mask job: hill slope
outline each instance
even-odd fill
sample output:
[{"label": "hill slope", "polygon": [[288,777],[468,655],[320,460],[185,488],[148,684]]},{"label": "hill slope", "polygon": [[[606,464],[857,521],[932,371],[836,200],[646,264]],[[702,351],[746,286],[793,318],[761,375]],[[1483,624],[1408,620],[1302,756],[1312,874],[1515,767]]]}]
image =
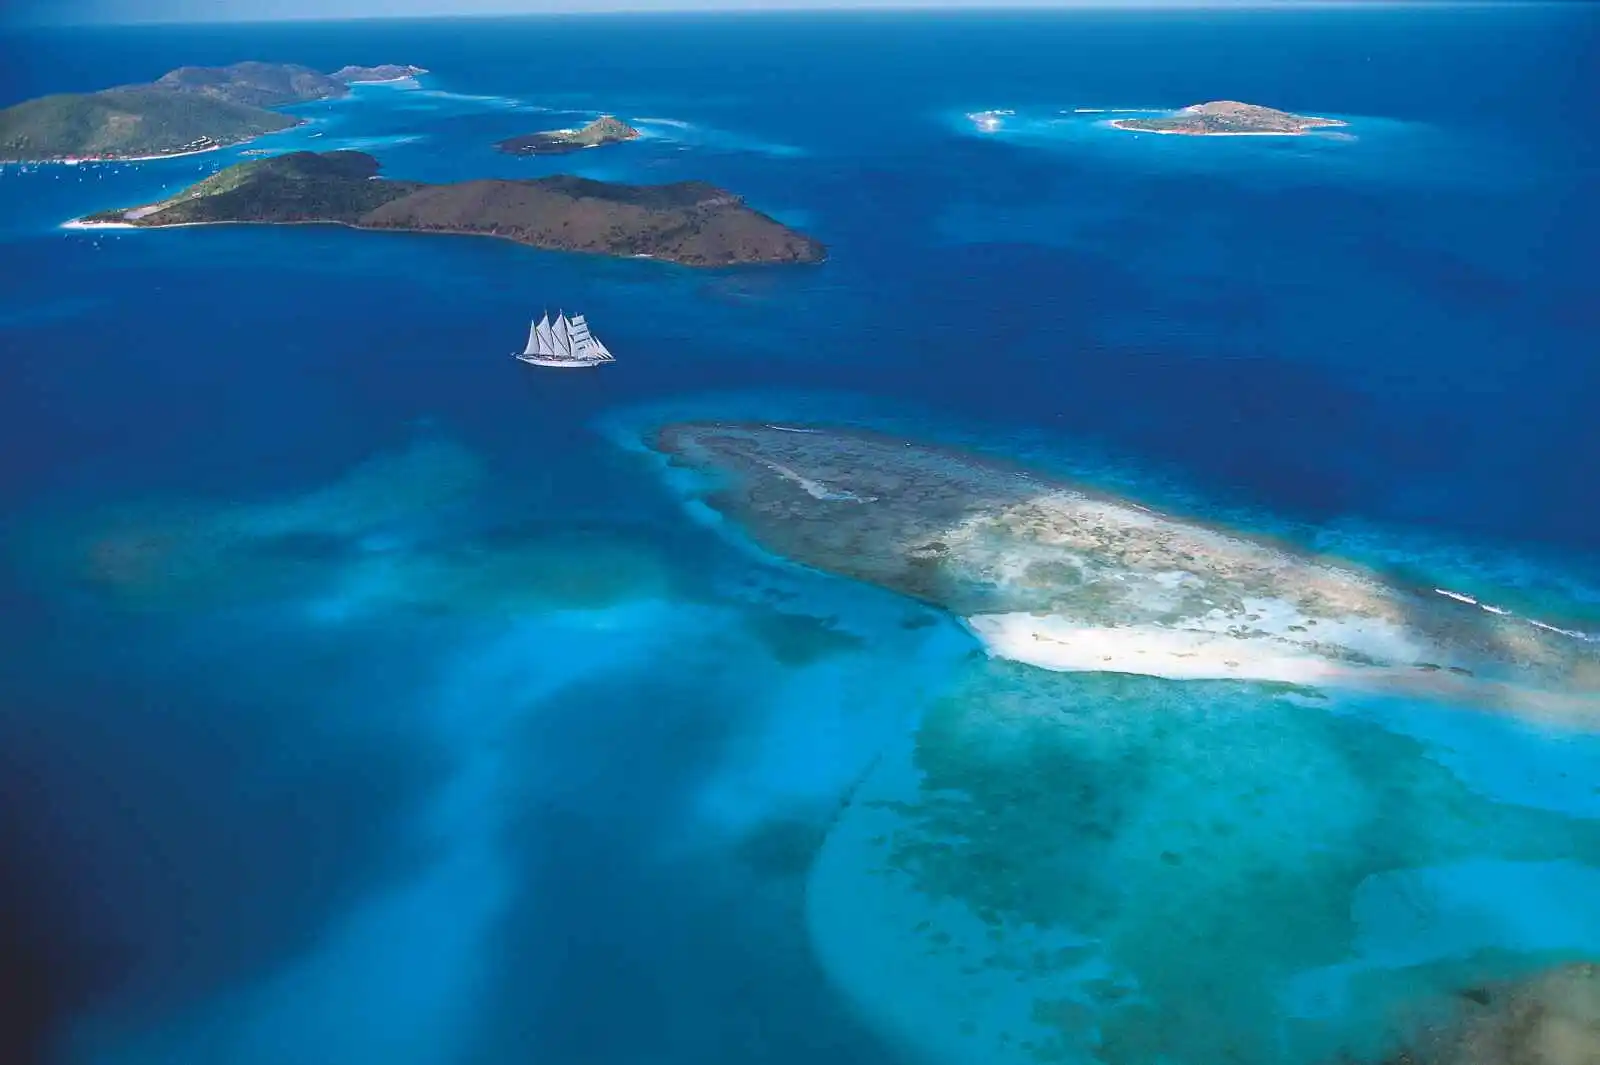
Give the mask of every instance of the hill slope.
[{"label": "hill slope", "polygon": [[495,236],[542,248],[619,256],[645,256],[696,266],[819,261],[825,256],[823,245],[746,206],[738,196],[705,182],[685,182],[656,186],[621,185],[567,176],[518,181],[491,179],[436,185],[376,178],[379,163],[371,156],[354,150],[322,153],[295,152],[232,166],[162,203],[92,215],[85,221],[153,227],[201,222],[336,222],[362,228]]},{"label": "hill slope", "polygon": [[1113,126],[1122,130],[1195,135],[1277,134],[1282,135],[1300,134],[1314,128],[1344,126],[1345,122],[1319,117],[1298,115],[1271,108],[1234,101],[1213,101],[1187,107],[1164,117],[1120,119],[1112,122]]},{"label": "hill slope", "polygon": [[370,68],[348,68],[330,76],[299,65],[245,62],[226,67],[182,67],[149,84],[124,86],[92,93],[59,94],[30,100],[0,110],[0,162],[72,159],[122,159],[166,155],[237,143],[299,124],[302,120],[267,109],[348,94],[348,70],[359,74]]},{"label": "hill slope", "polygon": [[605,115],[579,129],[545,131],[506,139],[496,143],[497,149],[508,154],[525,155],[558,154],[634,139],[640,136],[639,131],[611,116]]}]

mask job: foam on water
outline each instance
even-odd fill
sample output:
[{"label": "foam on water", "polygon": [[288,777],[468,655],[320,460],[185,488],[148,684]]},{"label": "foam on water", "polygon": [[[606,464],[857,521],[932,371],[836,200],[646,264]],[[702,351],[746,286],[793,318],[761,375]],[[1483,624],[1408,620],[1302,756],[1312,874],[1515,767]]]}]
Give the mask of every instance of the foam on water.
[{"label": "foam on water", "polygon": [[491,94],[475,94],[435,88],[422,88],[407,93],[410,98],[419,100],[438,101],[453,104],[460,104],[504,110],[548,110],[548,108],[538,107],[523,99],[515,97]]},{"label": "foam on water", "polygon": [[417,134],[366,136],[335,137],[327,144],[319,146],[318,150],[353,150],[370,152],[396,146],[421,142],[426,139],[424,135]]},{"label": "foam on water", "polygon": [[677,142],[686,147],[722,152],[750,153],[782,158],[792,158],[807,155],[805,149],[792,145],[772,142],[754,136],[680,119],[653,117],[649,118],[632,118],[628,121],[645,137],[670,142]]}]

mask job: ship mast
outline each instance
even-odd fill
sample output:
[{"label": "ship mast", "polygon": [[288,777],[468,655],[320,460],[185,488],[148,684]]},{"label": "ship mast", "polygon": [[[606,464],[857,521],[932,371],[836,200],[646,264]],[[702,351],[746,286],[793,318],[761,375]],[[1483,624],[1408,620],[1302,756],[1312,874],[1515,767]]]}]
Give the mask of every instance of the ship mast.
[{"label": "ship mast", "polygon": [[567,317],[561,311],[558,315],[553,331],[557,357],[574,358]]}]

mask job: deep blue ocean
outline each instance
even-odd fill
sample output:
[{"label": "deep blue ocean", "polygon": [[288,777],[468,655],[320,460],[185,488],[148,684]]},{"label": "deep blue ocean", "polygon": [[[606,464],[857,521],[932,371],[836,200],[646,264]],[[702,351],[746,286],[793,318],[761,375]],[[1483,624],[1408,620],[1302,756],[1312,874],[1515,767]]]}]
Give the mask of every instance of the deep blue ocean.
[{"label": "deep blue ocean", "polygon": [[[245,147],[363,148],[392,176],[435,181],[569,172],[634,183],[708,179],[830,246],[822,266],[706,271],[534,251],[508,242],[311,227],[66,231],[77,214],[154,200],[238,159],[237,149],[140,164],[0,168],[0,533],[0,892],[6,972],[24,988],[1,1014],[14,1060],[162,1065],[902,1063],[922,1059],[818,963],[804,916],[808,856],[851,787],[905,736],[973,646],[956,627],[886,593],[753,557],[689,517],[663,479],[615,439],[621,427],[681,413],[887,419],[925,435],[1072,465],[1124,490],[1600,628],[1600,205],[1593,103],[1600,94],[1600,14],[1575,4],[1160,13],[674,16],[18,30],[1,37],[0,102],[152,79],[175,66],[259,59],[312,65],[416,63],[429,75],[296,109],[312,122]],[[1348,120],[1345,137],[1207,139],[1124,135],[1098,109],[1167,107],[1233,98]],[[1600,754],[1587,738],[1496,735],[1538,807],[1584,841],[1600,830]],[[507,358],[545,308],[584,312],[620,361],[593,374],[534,373]],[[492,142],[603,112],[634,122],[646,137],[579,157],[508,158]],[[1537,949],[1600,958],[1600,904],[1575,888],[1540,918]],[[1507,857],[1486,833],[1474,860]],[[1011,111],[986,133],[970,114]]]}]

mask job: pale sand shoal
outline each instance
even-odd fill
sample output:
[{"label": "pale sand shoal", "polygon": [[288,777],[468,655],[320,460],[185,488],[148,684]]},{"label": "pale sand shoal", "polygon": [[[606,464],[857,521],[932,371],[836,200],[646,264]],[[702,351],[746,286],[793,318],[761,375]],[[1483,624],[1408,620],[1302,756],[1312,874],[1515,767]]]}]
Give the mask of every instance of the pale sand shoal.
[{"label": "pale sand shoal", "polygon": [[1022,613],[973,614],[962,620],[990,655],[1058,672],[1113,672],[1183,680],[1230,679],[1271,682],[1454,702],[1488,710],[1513,713],[1584,730],[1600,730],[1600,698],[1589,692],[1548,691],[1505,682],[1407,665],[1369,666],[1335,660],[1272,638],[1242,638],[1223,633],[1148,625],[1106,626],[1083,625],[1058,616]]},{"label": "pale sand shoal", "polygon": [[1333,662],[1293,647],[1206,631],[1138,625],[1111,627],[1081,625],[1057,616],[1038,617],[1028,613],[977,614],[964,620],[991,654],[1057,671],[1092,671],[1131,673],[1179,679],[1217,679],[1240,678],[1312,685],[1324,684],[1337,675],[1340,667]]}]

